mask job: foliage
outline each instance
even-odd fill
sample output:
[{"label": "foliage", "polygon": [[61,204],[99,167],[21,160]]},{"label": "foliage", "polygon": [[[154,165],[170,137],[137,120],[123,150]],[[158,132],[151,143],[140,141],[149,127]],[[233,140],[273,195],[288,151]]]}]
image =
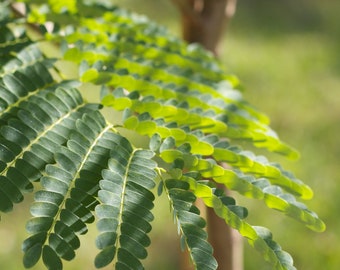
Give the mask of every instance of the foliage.
[{"label": "foliage", "polygon": [[[141,260],[147,256],[146,246],[150,245],[149,234],[153,217],[154,186],[158,184],[159,195],[165,193],[178,228],[182,247],[187,248],[193,263],[197,269],[216,269],[217,265],[205,231],[205,222],[194,203],[198,197],[230,226],[237,230],[277,269],[294,269],[292,258],[273,239],[269,229],[246,223],[247,210],[217,187],[218,183],[247,197],[262,200],[268,207],[282,212],[303,223],[312,230],[321,231],[325,229],[324,223],[298,199],[310,199],[313,194],[310,188],[281,166],[236,145],[241,142],[282,154],[290,158],[297,158],[297,152],[282,142],[270,128],[268,119],[243,100],[236,78],[226,75],[220,65],[209,53],[195,45],[188,46],[161,27],[141,17],[116,7],[110,7],[83,1],[37,1],[26,2],[24,10],[8,1],[1,4],[0,41],[0,94],[0,170],[1,174],[0,197],[0,211],[5,212],[11,211],[15,204],[22,202],[26,193],[34,191],[34,201],[30,209],[32,216],[26,227],[31,236],[23,242],[25,268],[32,267],[41,258],[48,269],[62,269],[62,260],[73,260],[80,245],[79,235],[87,233],[87,224],[96,221],[99,233],[96,242],[99,252],[94,263],[98,268],[112,263],[116,269],[144,269]],[[78,89],[84,82],[101,86],[101,104],[87,103]],[[121,134],[120,130],[131,130],[151,138],[148,149],[136,148],[133,141]],[[124,113],[111,124],[101,114],[102,105]],[[75,62],[79,68],[79,76],[75,79],[62,70],[67,61]],[[62,55],[51,59],[42,45],[47,42],[62,49]]]}]

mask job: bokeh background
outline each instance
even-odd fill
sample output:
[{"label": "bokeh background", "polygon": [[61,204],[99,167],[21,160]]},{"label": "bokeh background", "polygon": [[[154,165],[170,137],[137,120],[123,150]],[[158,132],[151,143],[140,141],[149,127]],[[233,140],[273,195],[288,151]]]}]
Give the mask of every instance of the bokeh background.
[{"label": "bokeh background", "polygon": [[[323,233],[312,232],[301,224],[281,214],[266,208],[263,203],[237,197],[237,201],[249,208],[248,222],[254,225],[261,225],[270,228],[276,241],[294,257],[296,268],[303,270],[340,270],[340,194],[339,175],[340,149],[340,1],[332,0],[238,0],[236,13],[227,29],[222,48],[221,60],[227,72],[238,76],[242,83],[245,99],[270,117],[272,128],[277,131],[281,139],[299,150],[302,159],[293,162],[277,155],[258,151],[259,155],[265,153],[271,160],[280,162],[287,169],[294,172],[296,176],[311,186],[315,194],[314,199],[305,203],[312,209],[317,212],[327,225],[327,230]],[[155,219],[151,236],[153,242],[149,250],[150,255],[145,264],[148,270],[169,270],[178,269],[179,242],[175,227],[171,218],[167,202],[161,197],[156,200]],[[14,213],[3,215],[0,227],[0,269],[13,270],[23,269],[22,262],[21,243],[26,236],[25,222],[29,217],[29,207],[32,197],[27,196],[24,207],[17,207]],[[169,0],[121,0],[115,2],[132,10],[147,15],[153,20],[169,27],[175,35],[180,35],[180,28],[178,12]],[[65,263],[65,269],[94,270],[93,259],[97,253],[94,242],[96,231],[95,226],[91,226],[89,234],[82,238],[82,246],[73,262]],[[264,261],[260,255],[245,242],[244,247],[244,270],[261,270],[272,269]],[[32,269],[44,269],[41,263]]]}]

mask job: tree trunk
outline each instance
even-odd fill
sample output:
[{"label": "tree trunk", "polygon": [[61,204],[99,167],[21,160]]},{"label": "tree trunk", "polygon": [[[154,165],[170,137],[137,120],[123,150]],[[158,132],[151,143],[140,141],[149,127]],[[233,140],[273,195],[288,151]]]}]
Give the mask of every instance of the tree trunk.
[{"label": "tree trunk", "polygon": [[[229,21],[234,14],[237,0],[172,0],[179,9],[181,13],[182,27],[182,34],[184,39],[189,43],[199,43],[218,57],[221,39]],[[210,208],[205,210],[208,226],[209,241],[214,249],[214,256],[218,263],[218,270],[243,270],[243,249],[242,240],[237,232],[230,228],[223,220],[216,216],[213,210]],[[188,259],[185,253],[181,260],[181,270],[188,270],[193,268]],[[205,206],[201,203],[199,203],[199,209]]]},{"label": "tree trunk", "polygon": [[182,27],[182,33],[184,40],[190,43],[200,43],[207,49],[213,52],[217,57],[221,38],[228,23],[235,11],[237,0],[172,0],[178,7],[181,13]]}]

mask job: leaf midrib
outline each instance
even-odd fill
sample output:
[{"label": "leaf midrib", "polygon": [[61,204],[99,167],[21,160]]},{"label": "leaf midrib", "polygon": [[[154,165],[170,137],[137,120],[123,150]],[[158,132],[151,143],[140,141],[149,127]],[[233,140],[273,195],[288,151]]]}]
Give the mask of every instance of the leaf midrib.
[{"label": "leaf midrib", "polygon": [[[123,222],[123,218],[124,204],[126,193],[126,189],[128,181],[128,175],[129,169],[132,163],[132,160],[137,149],[134,149],[131,154],[128,160],[128,163],[127,163],[125,172],[123,180],[123,185],[121,195],[122,195],[120,203],[120,207],[119,211],[118,222],[117,230],[115,231],[119,232],[121,231],[120,229]],[[117,235],[115,243],[115,247],[116,247],[114,256],[115,260],[114,263],[115,265],[117,261],[118,263],[118,253],[120,246],[119,238],[117,232]]]},{"label": "leaf midrib", "polygon": [[64,197],[63,201],[60,203],[58,211],[54,217],[50,228],[47,233],[47,236],[45,242],[48,240],[56,224],[60,217],[62,210],[63,210],[67,200],[70,196],[71,192],[75,185],[75,181],[80,177],[80,173],[86,162],[93,149],[97,144],[104,134],[114,126],[110,125],[107,125],[98,135],[89,148],[78,168],[74,176],[69,185],[67,192]]},{"label": "leaf midrib", "polygon": [[[14,167],[17,161],[18,160],[23,157],[23,155],[31,149],[33,145],[34,145],[50,131],[54,129],[53,128],[59,124],[64,120],[68,118],[71,114],[77,111],[82,107],[86,105],[85,103],[82,103],[57,120],[58,121],[54,122],[39,135],[33,140],[31,141],[29,145],[22,149],[21,153],[18,154],[12,161],[8,163],[6,168],[0,173],[0,175],[5,175],[9,169],[9,168]],[[32,95],[34,95],[33,92]]]}]

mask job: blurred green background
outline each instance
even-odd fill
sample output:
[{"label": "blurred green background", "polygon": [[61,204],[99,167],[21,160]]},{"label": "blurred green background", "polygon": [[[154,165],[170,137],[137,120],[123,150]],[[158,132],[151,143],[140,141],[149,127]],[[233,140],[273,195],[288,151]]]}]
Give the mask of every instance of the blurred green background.
[{"label": "blurred green background", "polygon": [[[269,156],[272,161],[278,161],[299,178],[311,186],[315,194],[314,199],[305,203],[325,221],[328,229],[323,233],[315,233],[293,220],[265,207],[263,203],[237,197],[238,202],[250,208],[248,222],[254,225],[261,225],[270,228],[276,241],[294,257],[296,268],[303,270],[335,270],[340,268],[340,187],[339,183],[340,139],[340,1],[328,0],[321,1],[313,0],[238,0],[237,12],[227,30],[223,45],[222,60],[228,73],[236,74],[242,82],[245,99],[271,118],[271,125],[278,133],[282,140],[297,148],[301,154],[301,160],[293,162],[277,155],[259,151]],[[163,270],[178,269],[179,242],[175,227],[171,219],[167,202],[157,197],[155,213],[154,229],[151,235],[153,243],[149,249],[150,256],[145,263],[148,270]],[[13,270],[23,269],[22,263],[21,242],[27,236],[24,227],[29,215],[30,196],[27,196],[25,208],[17,207],[15,212],[2,216],[0,231],[0,269]],[[175,34],[179,36],[179,15],[169,0],[116,0],[119,4],[139,13],[147,14],[150,18],[170,28]],[[83,244],[75,261],[65,264],[65,269],[94,269],[93,260],[97,252],[94,243],[96,232],[95,226],[91,226],[89,235],[82,238]],[[244,243],[244,270],[262,270],[271,269],[257,252]],[[43,269],[39,263],[34,269]]]}]

